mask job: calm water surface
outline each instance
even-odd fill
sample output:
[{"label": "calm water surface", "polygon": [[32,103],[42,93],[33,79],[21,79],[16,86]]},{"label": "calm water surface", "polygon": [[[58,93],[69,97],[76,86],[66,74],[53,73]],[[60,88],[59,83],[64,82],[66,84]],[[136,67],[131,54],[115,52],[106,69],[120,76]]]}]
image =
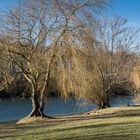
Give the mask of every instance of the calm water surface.
[{"label": "calm water surface", "polygon": [[[76,102],[76,100],[72,99],[66,101],[58,97],[52,97],[48,98],[45,110],[45,113],[48,115],[56,116],[63,115],[67,115],[76,114],[88,111],[92,109],[94,109],[97,107],[93,104],[85,103],[81,103],[80,101]],[[26,116],[30,113],[31,109],[31,103],[30,99],[0,99],[0,122],[7,121],[16,120],[22,118]],[[111,100],[111,105],[114,106],[118,106],[131,104],[135,104],[133,99],[135,98],[131,96],[125,96],[123,97],[113,97]]]}]

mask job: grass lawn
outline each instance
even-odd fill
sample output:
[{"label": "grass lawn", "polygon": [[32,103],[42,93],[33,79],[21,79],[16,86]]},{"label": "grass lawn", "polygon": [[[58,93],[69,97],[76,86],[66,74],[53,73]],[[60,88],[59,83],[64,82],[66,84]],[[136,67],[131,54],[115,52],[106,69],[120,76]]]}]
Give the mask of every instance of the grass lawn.
[{"label": "grass lawn", "polygon": [[112,108],[101,110],[95,113],[91,113],[91,115],[66,116],[55,119],[44,119],[40,118],[36,119],[33,118],[29,121],[32,121],[32,123],[27,123],[27,121],[23,124],[17,124],[14,122],[0,123],[0,140],[2,139],[11,140],[22,140],[20,139],[27,140],[140,140],[140,107],[115,107],[117,108]]}]

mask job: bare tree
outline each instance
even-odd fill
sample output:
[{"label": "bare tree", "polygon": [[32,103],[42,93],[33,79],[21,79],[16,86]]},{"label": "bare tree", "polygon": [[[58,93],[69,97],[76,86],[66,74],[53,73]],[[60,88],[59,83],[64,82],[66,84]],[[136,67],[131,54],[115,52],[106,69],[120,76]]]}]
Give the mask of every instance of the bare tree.
[{"label": "bare tree", "polygon": [[6,38],[1,36],[0,41],[0,57],[1,55],[0,62],[0,91],[5,91],[11,83],[14,78],[14,74],[12,72],[12,62],[9,56],[8,47],[5,47],[4,43],[7,39]]},{"label": "bare tree", "polygon": [[[8,43],[10,56],[15,63],[19,68],[30,85],[31,89],[32,99],[32,103],[33,109],[29,116],[45,116],[43,112],[44,110],[46,98],[51,77],[56,69],[57,77],[57,86],[60,91],[61,96],[67,97],[70,92],[80,96],[79,92],[84,92],[86,90],[80,85],[88,86],[84,80],[85,76],[83,69],[81,67],[80,60],[78,57],[81,52],[80,47],[78,50],[75,46],[79,46],[83,47],[82,40],[82,36],[85,28],[89,26],[91,22],[93,22],[95,18],[95,13],[103,7],[107,1],[103,0],[98,0],[90,1],[86,0],[82,1],[80,0],[76,1],[66,0],[68,1],[58,0],[43,0],[39,1],[35,0],[29,1],[22,1],[15,9],[11,9],[9,13],[6,17],[6,19],[2,18],[1,27],[6,32],[9,39]],[[63,54],[66,52],[67,56]],[[70,59],[68,63],[68,58]]]},{"label": "bare tree", "polygon": [[120,17],[115,17],[112,19],[102,18],[99,22],[95,32],[96,32],[96,42],[93,47],[92,52],[94,67],[94,72],[96,76],[93,80],[94,80],[93,91],[93,96],[89,95],[89,97],[91,96],[91,100],[96,103],[99,108],[105,108],[110,106],[110,97],[114,94],[120,92],[122,92],[117,90],[122,90],[126,92],[132,93],[134,88],[133,89],[133,84],[131,74],[133,69],[134,63],[133,55],[134,51],[137,46],[136,37],[138,33],[138,30],[134,28],[128,27],[127,28],[126,21],[126,20]]}]

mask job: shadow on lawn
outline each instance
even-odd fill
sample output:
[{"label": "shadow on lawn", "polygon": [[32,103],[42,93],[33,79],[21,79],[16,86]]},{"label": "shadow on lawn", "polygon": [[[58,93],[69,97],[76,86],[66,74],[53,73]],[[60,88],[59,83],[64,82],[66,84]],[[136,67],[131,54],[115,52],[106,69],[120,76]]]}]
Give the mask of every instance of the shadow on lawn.
[{"label": "shadow on lawn", "polygon": [[[140,116],[140,111],[138,110],[131,110],[127,111],[123,110],[121,111],[117,111],[117,112],[104,115],[97,115],[95,116],[89,115],[84,116],[84,115],[79,116],[63,117],[58,118],[54,119],[50,119],[44,120],[41,122],[34,123],[30,124],[20,125],[15,124],[15,122],[6,124],[7,123],[1,123],[0,126],[0,139],[7,138],[15,138],[27,136],[33,136],[37,137],[40,135],[42,135],[46,137],[47,139],[47,135],[50,133],[54,133],[65,132],[61,134],[64,135],[63,134],[67,133],[69,137],[67,138],[63,136],[61,140],[64,138],[64,139],[85,140],[92,140],[94,139],[99,140],[97,139],[104,140],[102,139],[109,140],[120,140],[123,136],[124,138],[123,140],[127,139],[129,136],[135,140],[139,140],[140,139],[140,135],[135,133],[136,134],[131,134],[135,132],[133,130],[128,133],[123,133],[123,131],[117,132],[110,132],[106,133],[102,132],[102,128],[107,127],[113,127],[118,126],[118,128],[124,127],[128,125],[130,125],[129,129],[133,129],[131,127],[132,124],[134,128],[135,127],[140,126],[140,121],[139,123],[133,122],[133,119],[131,122],[113,123],[107,123],[95,124],[94,126],[94,120],[92,124],[81,126],[70,126],[66,128],[51,128],[49,131],[49,127],[52,126],[58,125],[65,124],[68,122],[74,122],[84,120],[97,119],[107,118],[120,117],[125,117]],[[94,133],[95,132],[88,134],[88,130],[82,137],[82,134],[75,134],[74,131],[82,130],[82,132],[87,129],[93,129],[95,128],[99,128],[99,130],[98,134]],[[38,128],[42,128],[43,129],[42,131],[44,132],[38,132]],[[71,133],[70,137],[68,133],[69,132]],[[57,136],[55,139],[59,139]],[[29,129],[31,132],[31,133],[28,131]]]},{"label": "shadow on lawn", "polygon": [[[64,128],[56,128],[49,130],[48,128],[47,130],[43,129],[43,132],[37,132],[37,131],[29,133],[28,130],[26,135],[23,130],[24,126],[20,128],[19,127],[17,132],[16,130],[14,132],[7,134],[9,135],[4,135],[0,136],[0,139],[7,138],[15,138],[15,139],[19,137],[23,137],[27,135],[28,136],[32,137],[33,136],[37,138],[39,135],[43,136],[47,138],[48,134],[50,133],[54,133],[64,132],[62,135],[63,139],[62,137],[61,140],[64,139],[85,140],[90,140],[97,139],[95,140],[102,139],[109,140],[113,140],[117,139],[120,140],[119,137],[122,138],[123,136],[124,140],[126,136],[128,139],[128,135],[132,136],[130,137],[135,137],[135,140],[137,140],[136,138],[138,134],[131,134],[134,132],[130,130],[131,133],[127,134],[122,131],[118,131],[120,130],[114,132],[114,131],[109,132],[105,133],[102,131],[97,134],[93,132],[92,134],[88,134],[88,130],[84,135],[82,133],[80,134],[76,133],[75,135],[74,131],[78,130],[85,129],[86,132],[86,129],[90,129],[99,128],[99,132],[100,130],[100,128],[113,126],[117,126],[120,127],[130,125],[129,129],[131,129],[131,125],[133,125],[133,127],[138,126],[140,125],[140,123],[130,122],[129,123],[125,122],[126,123],[108,123],[96,124],[80,126]],[[65,131],[66,132],[69,133],[68,136],[69,137],[63,136],[64,133],[65,136]],[[30,130],[35,131],[32,129],[35,128],[39,128],[34,126],[33,128],[31,126],[30,129]],[[55,139],[59,140],[59,138],[54,136],[54,140]],[[42,127],[46,127],[45,125]],[[20,133],[18,133],[19,130]],[[18,134],[13,134],[16,133]],[[80,131],[82,132],[84,131]],[[41,129],[41,126],[40,127]],[[21,133],[22,132],[24,133]]]},{"label": "shadow on lawn", "polygon": [[[8,124],[3,123],[1,124],[0,125],[0,133],[1,131],[1,130],[5,129],[7,133],[7,129],[9,131],[10,128],[12,130],[13,129],[17,130],[22,129],[27,129],[42,128],[48,126],[52,126],[65,123],[78,121],[85,120],[99,119],[106,118],[120,117],[124,117],[128,116],[126,117],[136,116],[140,116],[138,111],[134,110],[130,110],[129,112],[131,112],[131,115],[129,114],[125,111],[119,111],[114,114],[115,113],[105,115],[91,116],[93,115],[89,116],[74,116],[63,118],[50,119],[44,120],[40,122],[36,122],[31,124],[22,124],[18,125],[14,123],[16,122]],[[117,113],[117,117],[116,115]]]},{"label": "shadow on lawn", "polygon": [[126,123],[107,123],[97,124],[93,125],[95,124],[90,125],[78,126],[71,127],[62,129],[62,128],[54,130],[52,131],[62,131],[60,132],[64,131],[68,131],[80,129],[86,129],[99,128],[105,127],[116,126],[124,126],[131,125],[136,126],[140,126],[140,123],[135,124],[135,122],[128,122],[130,123],[124,122]]}]

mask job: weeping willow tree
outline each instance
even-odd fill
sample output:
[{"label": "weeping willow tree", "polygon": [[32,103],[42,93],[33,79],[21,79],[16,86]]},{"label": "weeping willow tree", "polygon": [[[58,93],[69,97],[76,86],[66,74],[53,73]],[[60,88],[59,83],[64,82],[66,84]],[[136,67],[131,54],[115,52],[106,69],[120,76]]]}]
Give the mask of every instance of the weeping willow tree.
[{"label": "weeping willow tree", "polygon": [[84,98],[85,96],[88,92],[90,84],[89,85],[90,77],[89,72],[86,66],[86,55],[84,51],[83,53],[83,48],[82,48],[75,46],[61,46],[59,52],[55,55],[57,55],[56,59],[54,59],[52,67],[52,70],[54,78],[56,81],[56,88],[60,95],[65,98],[69,98],[70,96],[74,96],[80,98]]},{"label": "weeping willow tree", "polygon": [[105,0],[96,0],[90,1],[86,0],[80,1],[82,0],[65,0],[67,1],[59,0],[34,0],[28,1],[19,1],[19,4],[9,11],[9,13],[2,16],[1,24],[1,28],[3,28],[5,34],[9,39],[8,43],[9,49],[9,53],[11,58],[18,67],[23,74],[30,86],[31,91],[32,107],[32,111],[29,115],[29,117],[36,116],[45,116],[43,112],[44,110],[46,98],[49,91],[50,79],[54,78],[56,82],[56,88],[60,91],[60,95],[64,97],[69,97],[69,93],[74,94],[79,97],[84,96],[87,91],[89,84],[87,84],[88,78],[86,70],[85,62],[84,57],[82,54],[81,48],[84,48],[83,41],[84,43],[83,36],[85,31],[88,26],[96,20],[97,14],[105,5],[109,1]]}]

